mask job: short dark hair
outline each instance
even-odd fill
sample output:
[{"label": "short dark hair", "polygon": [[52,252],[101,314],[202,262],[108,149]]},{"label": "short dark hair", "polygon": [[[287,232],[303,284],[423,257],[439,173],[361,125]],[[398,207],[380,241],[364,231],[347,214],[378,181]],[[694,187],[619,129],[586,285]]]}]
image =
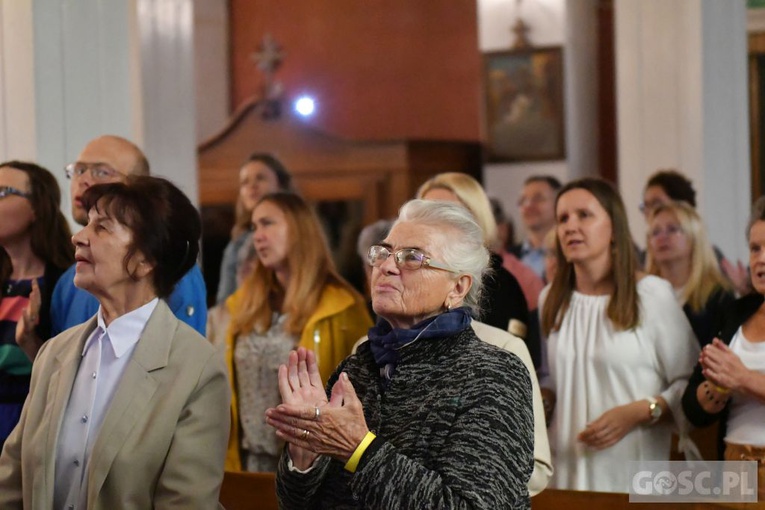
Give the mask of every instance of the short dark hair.
[{"label": "short dark hair", "polygon": [[[45,262],[63,270],[69,267],[74,261],[74,248],[71,241],[71,232],[67,221],[60,209],[61,199],[60,188],[56,179],[52,173],[43,167],[34,163],[14,160],[0,163],[0,168],[6,167],[18,170],[26,174],[30,185],[30,203],[34,211],[35,219],[30,228],[31,246],[33,253]],[[7,278],[11,273],[5,274],[4,263],[0,263],[0,276]]]},{"label": "short dark hair", "polygon": [[153,266],[152,279],[156,293],[161,298],[165,298],[171,294],[175,285],[195,264],[199,251],[199,241],[201,234],[201,221],[199,213],[184,193],[171,182],[163,178],[137,175],[129,175],[124,182],[94,185],[86,190],[81,199],[86,211],[95,208],[132,230],[133,240],[124,261],[126,270],[131,257],[139,250]]},{"label": "short dark hair", "polygon": [[646,189],[653,186],[661,187],[671,200],[685,202],[695,208],[696,206],[696,193],[690,180],[684,175],[673,169],[661,169],[652,175],[649,179],[646,185]]},{"label": "short dark hair", "polygon": [[266,153],[257,153],[257,152],[250,155],[245,163],[255,162],[259,162],[267,166],[270,170],[274,172],[278,182],[280,191],[293,191],[292,184],[292,177],[286,168],[277,158],[270,154]]},{"label": "short dark hair", "polygon": [[543,182],[548,184],[555,192],[559,191],[562,187],[562,183],[555,177],[551,175],[533,175],[524,180],[524,185],[536,182]]}]

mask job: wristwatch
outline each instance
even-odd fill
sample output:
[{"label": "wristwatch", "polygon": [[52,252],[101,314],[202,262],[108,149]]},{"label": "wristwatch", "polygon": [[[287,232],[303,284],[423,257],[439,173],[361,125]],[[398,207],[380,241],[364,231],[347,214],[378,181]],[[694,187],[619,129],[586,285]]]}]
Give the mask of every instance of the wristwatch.
[{"label": "wristwatch", "polygon": [[661,417],[663,413],[663,409],[655,397],[648,397],[647,399],[649,403],[649,414],[651,419],[649,423],[652,425],[658,422]]}]

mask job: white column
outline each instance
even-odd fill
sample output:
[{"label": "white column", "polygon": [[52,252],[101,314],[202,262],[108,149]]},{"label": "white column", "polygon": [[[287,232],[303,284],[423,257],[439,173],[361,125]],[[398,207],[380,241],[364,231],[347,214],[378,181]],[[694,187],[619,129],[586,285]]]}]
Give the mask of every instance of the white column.
[{"label": "white column", "polygon": [[598,27],[597,8],[598,0],[566,0],[565,96],[566,112],[566,144],[568,171],[566,180],[598,175],[599,170],[598,153],[598,76],[597,37]]},{"label": "white column", "polygon": [[196,169],[193,79],[193,0],[0,0],[0,158],[5,159],[34,159],[55,173],[64,192],[64,211],[69,213],[68,183],[63,174],[63,166],[74,159],[87,141],[103,134],[119,135],[134,141],[146,151],[155,174],[166,176],[181,186],[195,203],[198,199]]},{"label": "white column", "polygon": [[140,70],[136,60],[130,58],[131,45],[135,40],[134,28],[130,22],[136,6],[128,1],[84,0],[35,0],[33,4],[34,16],[34,71],[35,85],[37,160],[56,174],[64,192],[63,208],[67,214],[70,210],[67,182],[63,174],[63,166],[74,159],[88,141],[102,134],[114,134],[130,139],[141,145],[143,141],[140,135],[140,109],[135,106],[141,92],[135,77]]},{"label": "white column", "polygon": [[168,178],[177,185],[196,203],[198,199],[198,182],[196,152],[196,137],[194,79],[194,9],[193,0],[138,0],[138,25],[140,37],[140,52],[142,93],[141,100],[143,146],[151,164],[152,174]]},{"label": "white column", "polygon": [[231,109],[230,102],[229,27],[229,11],[228,0],[196,0],[194,4],[194,35],[196,106],[196,135],[199,142],[206,140],[220,131],[228,122]]},{"label": "white column", "polygon": [[0,162],[12,159],[31,160],[36,158],[35,88],[34,75],[32,1],[28,0],[0,0]]},{"label": "white column", "polygon": [[676,167],[692,180],[697,191],[698,208],[708,227],[711,239],[732,259],[747,257],[743,231],[749,211],[750,184],[746,72],[746,8],[744,0],[615,0],[616,31],[618,143],[620,188],[624,197],[635,239],[641,246],[645,244],[645,221],[637,209],[646,180],[657,168]]}]

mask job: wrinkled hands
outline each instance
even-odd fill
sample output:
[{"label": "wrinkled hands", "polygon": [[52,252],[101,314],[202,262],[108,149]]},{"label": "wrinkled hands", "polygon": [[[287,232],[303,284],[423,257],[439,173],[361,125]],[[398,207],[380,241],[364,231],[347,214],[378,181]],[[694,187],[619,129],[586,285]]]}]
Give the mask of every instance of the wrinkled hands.
[{"label": "wrinkled hands", "polygon": [[289,443],[289,454],[296,468],[306,470],[321,453],[346,462],[368,431],[363,413],[363,408],[347,375],[343,372],[333,387],[329,403],[324,391],[314,353],[301,347],[297,351],[290,353],[288,365],[282,365],[279,370],[279,386],[283,404],[266,411],[266,422],[275,428],[277,436]]},{"label": "wrinkled hands", "polygon": [[648,417],[647,405],[645,399],[628,404],[615,407],[607,411],[594,421],[588,424],[586,428],[578,434],[578,439],[588,446],[597,450],[601,450],[612,446],[618,442],[628,433]]},{"label": "wrinkled hands", "polygon": [[32,290],[29,296],[28,306],[24,308],[16,326],[15,338],[18,345],[33,362],[43,342],[38,336],[35,329],[39,321],[39,316],[41,305],[41,293],[37,280],[32,278]]},{"label": "wrinkled hands", "polygon": [[715,338],[712,343],[703,348],[698,359],[702,367],[702,374],[713,384],[722,389],[729,389],[733,391],[741,391],[750,372],[742,362],[738,356],[731,351],[727,345],[717,338]]}]

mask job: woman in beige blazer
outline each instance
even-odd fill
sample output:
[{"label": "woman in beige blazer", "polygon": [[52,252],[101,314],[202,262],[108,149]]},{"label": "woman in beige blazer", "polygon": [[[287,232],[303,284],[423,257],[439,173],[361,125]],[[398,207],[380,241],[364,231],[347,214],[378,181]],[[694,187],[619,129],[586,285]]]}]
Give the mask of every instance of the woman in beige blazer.
[{"label": "woman in beige blazer", "polygon": [[229,429],[230,396],[223,356],[191,328],[178,321],[163,300],[196,260],[201,229],[198,213],[180,190],[164,179],[141,176],[124,178],[123,182],[93,186],[81,198],[90,218],[87,226],[73,237],[77,260],[75,284],[97,296],[101,305],[96,316],[45,343],[34,362],[31,387],[20,421],[6,443],[0,457],[0,509],[137,509],[160,508],[206,509],[217,507]]}]

